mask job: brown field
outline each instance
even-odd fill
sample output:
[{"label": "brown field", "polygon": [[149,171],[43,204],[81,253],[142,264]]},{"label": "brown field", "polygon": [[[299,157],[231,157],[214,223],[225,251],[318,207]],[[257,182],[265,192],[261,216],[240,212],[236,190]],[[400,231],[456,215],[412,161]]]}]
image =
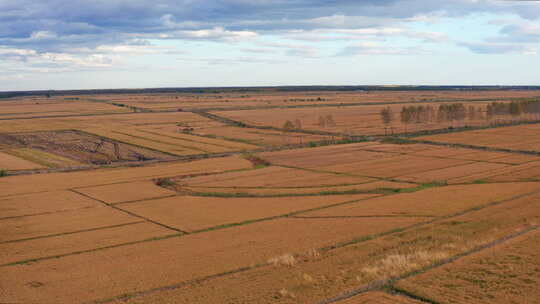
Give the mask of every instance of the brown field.
[{"label": "brown field", "polygon": [[532,190],[540,190],[540,183],[509,183],[503,184],[463,185],[428,189],[420,192],[399,194],[398,196],[381,197],[362,202],[306,213],[301,216],[305,217],[313,217],[378,216],[444,216],[484,205],[496,201],[503,201],[525,192]]},{"label": "brown field", "polygon": [[77,188],[76,191],[93,198],[111,204],[152,199],[161,197],[174,195],[176,192],[157,186],[153,181],[140,181],[128,183],[112,184],[91,187],[83,188]]},{"label": "brown field", "polygon": [[355,195],[319,196],[307,197],[253,198],[232,198],[200,197],[180,196],[119,205],[120,208],[175,228],[185,231],[196,231],[214,227],[239,223],[284,215],[296,212],[367,199],[378,195],[368,194],[357,194]]},{"label": "brown field", "polygon": [[282,196],[320,195],[362,193],[367,192],[376,193],[392,191],[403,189],[417,188],[418,184],[408,183],[401,183],[382,180],[359,184],[354,185],[338,186],[310,187],[288,187],[284,188],[274,187],[270,188],[252,187],[245,188],[239,187],[221,187],[187,186],[179,186],[179,190],[199,195],[213,194],[217,196],[230,194],[232,196],[273,196],[277,197]]},{"label": "brown field", "polygon": [[533,303],[540,298],[540,291],[538,287],[540,280],[540,274],[539,270],[540,264],[540,232],[536,230],[510,241],[462,259],[450,264],[400,282],[396,287],[403,289],[420,297],[441,303]]},{"label": "brown field", "polygon": [[329,295],[336,295],[367,286],[375,281],[385,280],[389,277],[403,275],[433,264],[441,259],[464,253],[474,248],[513,233],[523,231],[538,223],[540,219],[539,196],[536,194],[510,200],[502,204],[491,206],[447,219],[443,219],[373,239],[358,239],[350,243],[328,251],[301,253],[295,257],[297,262],[293,267],[285,265],[271,265],[199,282],[195,281],[188,284],[170,285],[176,288],[150,292],[119,299],[113,303],[190,303],[194,298],[199,303],[230,303],[241,299],[241,303],[317,303],[329,298]]},{"label": "brown field", "polygon": [[1,218],[5,218],[27,216],[67,211],[90,208],[96,206],[96,202],[92,200],[70,191],[57,191],[55,192],[27,194],[0,198],[0,204]]},{"label": "brown field", "polygon": [[417,139],[439,142],[470,145],[494,148],[501,148],[505,149],[516,150],[540,152],[540,124],[532,124],[530,125],[524,125],[471,131],[438,135],[420,137]]},{"label": "brown field", "polygon": [[[347,92],[317,91],[289,92],[266,89],[204,93],[122,94],[10,98],[0,101],[0,303],[202,303],[272,304],[279,303],[540,303],[538,251],[540,220],[540,155],[539,125],[529,123],[533,115],[529,115],[510,128],[497,126],[494,121],[477,120],[401,125],[398,113],[403,106],[462,102],[482,109],[491,101],[509,102],[518,98],[538,99],[540,91],[364,91]],[[396,121],[385,127],[379,112],[388,106],[394,111]],[[417,137],[419,130],[445,129],[445,134]],[[281,130],[287,119],[298,126],[289,132]],[[331,115],[335,124],[319,125],[322,116]],[[381,135],[387,132],[415,134],[390,138]],[[472,128],[467,131],[457,128],[466,125]],[[349,135],[378,135],[354,138]]]},{"label": "brown field", "polygon": [[397,295],[393,295],[382,292],[368,292],[361,295],[351,298],[347,300],[336,302],[339,304],[420,304],[424,302],[419,301],[403,296]]},{"label": "brown field", "polygon": [[[270,126],[278,128],[282,127],[286,121],[301,121],[302,129],[309,130],[323,131],[353,135],[381,135],[393,133],[405,133],[423,130],[431,130],[462,126],[465,125],[454,122],[440,122],[434,121],[427,123],[413,123],[405,124],[400,121],[399,114],[403,106],[402,104],[384,105],[377,105],[376,103],[372,105],[349,106],[271,109],[239,110],[215,111],[211,113],[255,126]],[[386,128],[381,118],[380,111],[389,106],[394,114],[394,119]],[[466,120],[467,126],[479,126],[486,125],[485,119]],[[320,117],[327,117],[331,116],[332,123],[320,124]],[[485,109],[488,103],[482,102],[474,102],[474,106]],[[428,103],[417,102],[415,105],[428,106]],[[440,103],[434,105],[436,111]]]},{"label": "brown field", "polygon": [[14,156],[6,153],[0,152],[0,168],[3,169],[12,171],[15,170],[27,170],[45,168],[45,166]]}]

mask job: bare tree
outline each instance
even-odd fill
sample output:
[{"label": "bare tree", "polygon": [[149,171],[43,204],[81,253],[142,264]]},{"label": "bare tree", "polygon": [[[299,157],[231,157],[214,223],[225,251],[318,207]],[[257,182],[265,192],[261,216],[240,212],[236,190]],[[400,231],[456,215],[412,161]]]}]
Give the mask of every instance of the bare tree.
[{"label": "bare tree", "polygon": [[381,117],[382,120],[385,125],[385,135],[387,135],[387,129],[391,124],[393,120],[393,113],[391,108],[389,107],[385,107],[387,108],[383,108],[380,113]]}]

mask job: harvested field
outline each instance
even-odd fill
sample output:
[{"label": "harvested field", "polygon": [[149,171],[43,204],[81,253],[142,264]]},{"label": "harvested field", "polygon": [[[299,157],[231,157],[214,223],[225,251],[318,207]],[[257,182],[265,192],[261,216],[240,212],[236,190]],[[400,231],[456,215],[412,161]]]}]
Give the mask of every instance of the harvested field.
[{"label": "harvested field", "polygon": [[343,195],[304,197],[256,198],[238,198],[234,197],[228,198],[180,196],[118,205],[120,208],[153,220],[184,231],[196,231],[214,227],[239,223],[289,214],[295,212],[328,206],[341,203],[366,199],[376,196],[372,194],[358,194],[354,195]]},{"label": "harvested field", "polygon": [[373,179],[332,174],[330,173],[322,173],[281,167],[271,166],[262,169],[238,172],[233,172],[217,175],[205,176],[181,179],[177,181],[179,184],[189,186],[207,187],[256,188],[260,187],[267,188],[274,188],[285,187],[290,188],[311,187],[330,186],[365,183],[373,181]]},{"label": "harvested field", "polygon": [[523,125],[470,131],[437,135],[419,137],[416,139],[430,141],[456,144],[460,144],[480,146],[492,148],[501,148],[513,150],[522,150],[527,151],[540,152],[540,124]]},{"label": "harvested field", "polygon": [[[399,114],[404,105],[400,104],[379,105],[375,102],[370,105],[337,106],[318,107],[258,109],[249,109],[214,111],[210,113],[255,126],[268,126],[280,128],[288,121],[300,121],[303,130],[327,131],[344,134],[359,135],[382,135],[394,133],[404,133],[425,130],[445,129],[458,126],[457,122],[438,121],[434,119],[426,123],[417,123],[411,122],[404,125],[399,118]],[[380,114],[382,110],[389,107],[396,116],[387,126],[383,122]],[[481,126],[486,125],[485,119],[481,118],[466,121],[468,126]],[[432,104],[416,102],[414,106],[432,106],[435,114],[442,103]],[[488,102],[477,101],[472,104],[484,111]],[[508,100],[501,100],[502,103]]]},{"label": "harvested field", "polygon": [[193,130],[195,134],[227,138],[244,141],[258,145],[269,146],[275,146],[295,144],[302,144],[321,141],[332,140],[332,136],[317,135],[294,132],[283,132],[268,130],[249,128],[244,128],[222,125],[223,126],[210,127],[197,129]]},{"label": "harvested field", "polygon": [[527,167],[534,164],[535,157],[516,158],[514,154],[498,152],[492,154],[486,153],[486,159],[482,159],[482,154],[476,150],[433,146],[427,145],[393,145],[389,144],[381,145],[370,143],[353,144],[315,148],[259,153],[259,157],[277,165],[297,167],[315,170],[375,178],[390,179],[398,181],[421,183],[441,182],[460,183],[465,181],[472,182],[485,175],[495,175],[512,169],[513,165],[522,164]]},{"label": "harvested field", "polygon": [[396,179],[421,183],[427,183],[437,181],[445,181],[450,184],[458,182],[458,183],[465,177],[472,175],[495,171],[509,167],[508,165],[476,162],[471,164],[457,165],[449,168],[439,169],[408,175],[400,176]]},{"label": "harvested field", "polygon": [[406,193],[385,197],[376,198],[361,202],[307,213],[302,215],[306,217],[331,217],[364,216],[444,216],[477,207],[496,201],[503,201],[516,196],[535,190],[540,190],[540,183],[507,183],[503,184],[463,185],[431,188],[426,190],[412,193]]},{"label": "harvested field", "polygon": [[58,97],[60,98],[19,98],[8,101],[4,101],[0,102],[0,119],[31,117],[63,116],[113,113],[130,112],[129,109],[118,107],[105,103],[98,103],[81,100],[68,100]]},{"label": "harvested field", "polygon": [[264,303],[317,303],[337,295],[387,279],[390,275],[401,276],[430,265],[444,258],[465,252],[475,247],[528,228],[540,220],[539,195],[527,196],[449,219],[444,219],[428,224],[383,236],[372,240],[360,238],[346,246],[327,251],[323,251],[300,254],[294,266],[271,266],[253,269],[243,272],[178,286],[173,289],[158,290],[115,301],[114,303],[188,303],[194,299],[203,304],[220,303],[229,303],[237,301]]},{"label": "harvested field", "polygon": [[[160,94],[92,94],[77,96],[32,97],[0,99],[0,188],[0,303],[261,303],[421,303],[414,295],[439,303],[523,303],[537,296],[537,231],[540,220],[540,156],[522,151],[540,151],[539,124],[526,124],[537,118],[531,113],[519,116],[520,126],[484,129],[475,128],[518,119],[497,114],[489,120],[485,106],[491,102],[538,100],[540,91],[366,91],[280,91],[273,88],[249,90],[231,88]],[[349,136],[422,131],[443,128],[446,134],[421,138],[452,138],[457,144],[414,143],[414,137],[400,135],[355,137]],[[463,101],[467,118],[437,116],[437,106]],[[414,105],[415,119],[406,125],[401,124],[400,108]],[[383,124],[381,110],[389,107],[394,113],[393,121]],[[419,105],[431,105],[420,112]]]},{"label": "harvested field", "polygon": [[5,219],[1,221],[2,229],[3,233],[0,236],[0,243],[5,242],[22,240],[76,232],[81,231],[103,228],[123,224],[139,222],[142,219],[130,216],[122,212],[99,205],[88,208],[84,208],[55,213],[38,215],[26,217],[18,217]]},{"label": "harvested field", "polygon": [[266,196],[320,195],[339,194],[339,193],[348,194],[359,192],[383,192],[394,191],[400,189],[416,188],[418,185],[410,183],[401,183],[386,181],[375,181],[356,185],[338,186],[314,187],[291,187],[281,188],[277,187],[267,188],[256,188],[227,187],[181,186],[179,190],[184,190],[200,194],[207,194],[212,195],[213,192],[216,196],[222,194],[229,194],[241,196],[243,195]]},{"label": "harvested field", "polygon": [[37,163],[45,167],[54,168],[63,168],[76,167],[83,166],[83,164],[77,161],[58,155],[46,152],[38,149],[25,148],[21,148],[17,149],[11,149],[6,151],[15,156]]},{"label": "harvested field", "polygon": [[44,166],[12,155],[6,153],[0,152],[0,168],[3,170],[11,170],[9,171],[18,170],[27,170],[44,168]]},{"label": "harvested field", "polygon": [[367,292],[355,297],[342,301],[336,302],[339,304],[419,304],[423,303],[423,302],[407,297],[399,295],[392,295],[387,293],[381,292]]},{"label": "harvested field", "polygon": [[95,129],[85,129],[87,132],[139,146],[147,147],[156,150],[161,151],[180,156],[184,155],[214,153],[220,153],[234,151],[249,150],[256,149],[257,146],[241,143],[185,134],[179,133],[168,133],[162,131],[158,133],[158,130],[142,130],[110,129],[97,128]]},{"label": "harvested field", "polygon": [[91,197],[110,204],[125,202],[153,199],[161,197],[174,195],[176,192],[157,186],[153,181],[141,181],[139,182],[112,184],[92,187],[75,189],[77,192],[82,193]]},{"label": "harvested field", "polygon": [[27,194],[0,198],[0,219],[14,217],[26,216],[67,211],[90,208],[100,205],[95,201],[70,191],[57,191],[55,192]]},{"label": "harvested field", "polygon": [[[46,302],[51,303],[86,302],[114,297],[122,294],[166,286],[222,273],[267,262],[269,259],[287,254],[302,252],[336,243],[417,223],[422,220],[412,218],[401,219],[337,220],[329,219],[323,220],[283,219],[170,239],[121,247],[69,256],[59,259],[46,260],[28,265],[17,265],[3,268],[0,286],[11,286],[1,294],[0,299],[5,302]],[[40,288],[32,287],[38,283]]]},{"label": "harvested field", "polygon": [[43,258],[58,256],[75,252],[86,251],[133,242],[146,240],[152,238],[161,237],[174,234],[176,232],[154,224],[141,222],[131,224],[116,226],[109,228],[88,231],[77,233],[30,240],[25,241],[0,244],[0,265]]},{"label": "harvested field", "polygon": [[252,166],[251,162],[237,156],[194,161],[189,163],[181,162],[151,165],[138,168],[126,168],[104,169],[82,172],[54,173],[44,175],[14,176],[2,178],[0,185],[0,197],[28,193],[34,193],[102,185],[107,184],[149,180],[156,178],[161,178],[183,176],[187,176],[197,174],[204,174],[219,173],[231,170],[250,169]]},{"label": "harvested field", "polygon": [[459,260],[455,262],[397,283],[397,287],[415,295],[439,303],[535,303],[540,297],[540,291],[538,287],[540,283],[540,231],[536,230],[515,239]]}]

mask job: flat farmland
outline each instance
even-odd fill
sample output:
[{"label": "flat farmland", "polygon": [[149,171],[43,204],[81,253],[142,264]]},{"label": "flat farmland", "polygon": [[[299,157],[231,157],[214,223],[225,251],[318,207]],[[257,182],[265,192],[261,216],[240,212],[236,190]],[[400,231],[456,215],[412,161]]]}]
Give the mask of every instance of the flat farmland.
[{"label": "flat farmland", "polygon": [[113,113],[132,112],[128,109],[119,107],[105,103],[97,103],[84,100],[77,97],[73,98],[64,98],[59,97],[55,98],[20,98],[2,101],[0,103],[0,119],[20,118],[31,117],[63,116]]},{"label": "flat farmland", "polygon": [[485,159],[478,155],[478,151],[470,149],[458,149],[418,144],[406,145],[399,145],[368,143],[353,144],[307,149],[303,149],[257,154],[262,158],[276,165],[293,167],[325,172],[401,182],[421,183],[450,183],[455,184],[467,181],[472,182],[479,179],[486,174],[497,175],[521,165],[528,167],[530,162],[538,159],[535,155],[522,159],[516,159],[513,154],[500,152],[495,155],[487,154]]},{"label": "flat farmland", "polygon": [[419,140],[424,140],[438,142],[479,146],[491,148],[499,148],[513,150],[540,152],[540,124],[532,124],[530,125],[524,125],[489,129],[439,135],[418,137]]},{"label": "flat farmland", "polygon": [[[533,114],[522,115],[521,120],[501,115],[489,121],[484,118],[401,124],[399,111],[406,106],[430,106],[436,111],[438,106],[459,103],[485,116],[489,102],[535,101],[540,91],[456,91],[292,91],[264,88],[251,90],[225,89],[161,93],[121,93],[19,97],[0,100],[0,303],[204,303],[351,303],[526,303],[540,298],[538,286],[538,232],[540,220],[540,165],[538,128]],[[381,119],[381,109],[391,108],[395,120],[386,125]],[[440,134],[420,137],[418,131],[437,129]],[[505,121],[517,124],[510,127],[496,125]]]},{"label": "flat farmland", "polygon": [[26,160],[6,153],[0,152],[0,168],[11,171],[16,170],[25,170],[45,168],[45,166]]},{"label": "flat farmland", "polygon": [[538,285],[540,281],[539,266],[540,256],[538,252],[540,241],[540,232],[536,230],[515,239],[496,246],[484,251],[459,260],[454,263],[427,272],[416,277],[405,280],[399,283],[397,287],[422,298],[441,303],[534,303],[540,296]]},{"label": "flat farmland", "polygon": [[539,91],[519,92],[492,92],[488,91],[478,92],[465,92],[435,91],[418,93],[418,92],[397,91],[379,92],[375,91],[347,92],[332,91],[326,92],[311,91],[301,92],[269,92],[235,93],[210,93],[202,94],[180,93],[176,94],[118,95],[96,95],[95,99],[146,109],[161,110],[170,110],[217,109],[263,107],[310,105],[369,103],[412,102],[447,100],[461,101],[491,99],[524,98],[540,96]]},{"label": "flat farmland", "polygon": [[[301,129],[330,132],[354,135],[381,135],[393,133],[400,133],[417,132],[423,130],[433,130],[459,126],[457,122],[438,121],[434,119],[429,122],[416,122],[403,123],[400,119],[400,113],[404,105],[400,104],[380,105],[375,104],[371,105],[324,107],[273,109],[239,110],[215,111],[210,113],[255,126],[269,126],[281,129],[287,121],[297,122]],[[389,107],[394,114],[391,123],[385,125],[381,117],[381,111]],[[475,118],[466,122],[468,126],[480,126],[485,124],[485,119]],[[482,112],[486,112],[487,102],[473,102],[474,107],[480,108]],[[414,106],[426,106],[431,105],[436,113],[440,105],[418,102]]]}]

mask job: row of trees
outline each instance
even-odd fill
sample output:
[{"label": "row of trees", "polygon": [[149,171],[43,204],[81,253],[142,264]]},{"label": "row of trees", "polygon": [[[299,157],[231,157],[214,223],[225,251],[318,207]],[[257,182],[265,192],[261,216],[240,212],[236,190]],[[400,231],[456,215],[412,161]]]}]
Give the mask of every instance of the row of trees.
[{"label": "row of trees", "polygon": [[[485,106],[477,106],[471,105],[467,107],[463,103],[441,104],[435,111],[435,107],[428,105],[414,105],[402,107],[399,116],[400,121],[405,127],[405,132],[407,132],[407,126],[415,123],[418,127],[422,124],[435,123],[447,123],[452,127],[464,125],[467,120],[472,123],[491,124],[498,124],[523,120],[538,119],[540,116],[540,100],[529,101],[493,102]],[[396,119],[391,107],[386,107],[381,110],[380,115],[382,120],[385,125],[385,133],[388,134],[388,127],[393,132],[392,122]]]}]

